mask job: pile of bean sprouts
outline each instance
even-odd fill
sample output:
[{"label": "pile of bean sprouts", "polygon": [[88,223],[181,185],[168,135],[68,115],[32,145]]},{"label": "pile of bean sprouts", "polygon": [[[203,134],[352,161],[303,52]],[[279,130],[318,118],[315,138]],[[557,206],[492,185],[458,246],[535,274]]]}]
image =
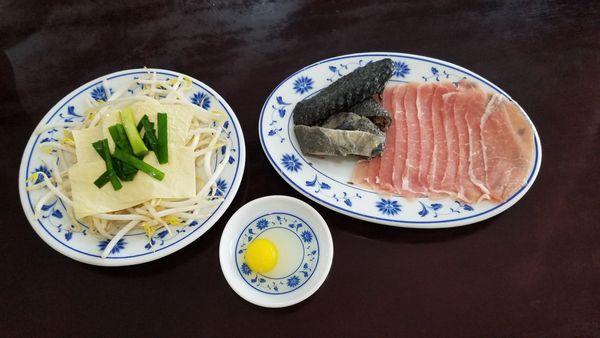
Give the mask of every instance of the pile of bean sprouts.
[{"label": "pile of bean sprouts", "polygon": [[[108,213],[95,214],[80,220],[86,224],[92,233],[109,241],[102,254],[103,259],[107,257],[120,239],[134,229],[143,229],[150,243],[154,243],[151,239],[155,232],[163,228],[167,230],[170,236],[174,235],[174,227],[187,225],[200,219],[208,217],[216,205],[222,201],[216,182],[227,163],[230,153],[230,143],[222,127],[227,117],[224,113],[216,111],[208,111],[190,101],[186,93],[193,87],[190,78],[181,76],[167,80],[158,80],[155,72],[148,71],[148,74],[132,80],[112,93],[105,79],[102,84],[107,96],[106,102],[88,98],[89,104],[84,121],[46,124],[38,128],[35,132],[42,133],[53,128],[62,129],[63,135],[54,142],[46,142],[39,145],[45,154],[40,158],[53,174],[49,175],[41,171],[35,172],[29,179],[28,190],[43,189],[44,193],[35,206],[35,216],[39,219],[43,206],[50,200],[57,198],[63,202],[73,227],[80,227],[78,220],[74,218],[73,205],[68,170],[76,162],[75,147],[71,130],[97,126],[105,113],[117,110],[141,101],[150,101],[158,103],[187,105],[193,108],[193,116],[185,145],[194,148],[196,171],[196,197],[184,199],[152,199],[126,209]],[[217,164],[217,151],[223,151],[222,160]]]}]

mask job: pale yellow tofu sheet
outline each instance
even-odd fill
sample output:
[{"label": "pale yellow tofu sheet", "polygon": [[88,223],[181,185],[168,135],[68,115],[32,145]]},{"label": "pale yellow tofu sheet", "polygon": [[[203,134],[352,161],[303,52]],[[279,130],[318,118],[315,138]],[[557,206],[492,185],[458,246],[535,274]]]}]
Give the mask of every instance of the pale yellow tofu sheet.
[{"label": "pale yellow tofu sheet", "polygon": [[115,191],[110,184],[106,184],[103,188],[99,189],[93,183],[106,169],[105,163],[93,148],[92,143],[107,137],[113,151],[114,145],[107,128],[120,122],[119,111],[112,111],[105,114],[101,119],[99,126],[91,128],[72,131],[76,150],[77,163],[70,168],[69,172],[75,216],[79,219],[94,214],[112,212],[125,209],[155,198],[167,198],[178,199],[194,197],[196,193],[196,176],[194,150],[190,147],[185,146],[190,126],[193,116],[193,108],[182,105],[162,104],[144,101],[135,103],[130,106],[134,112],[134,116],[136,123],[146,114],[151,122],[156,122],[157,112],[164,112],[168,114],[169,162],[164,165],[158,164],[155,154],[151,151],[145,156],[144,161],[164,172],[166,177],[160,182],[140,170],[133,181],[123,182],[122,189]]},{"label": "pale yellow tofu sheet", "polygon": [[102,132],[102,128],[98,126],[90,128],[77,130],[72,131],[75,147],[77,163],[85,163],[94,161],[103,160],[101,158],[91,144],[104,138]]},{"label": "pale yellow tofu sheet", "polygon": [[76,164],[69,169],[75,216],[79,219],[94,214],[111,212],[128,208],[154,198],[190,198],[196,195],[195,164],[192,147],[172,146],[169,149],[169,162],[164,165],[158,164],[156,157],[152,151],[143,160],[166,174],[161,182],[140,171],[131,182],[122,182],[123,186],[120,190],[116,191],[112,188],[111,183],[107,184],[100,189],[94,185],[94,181],[106,170],[103,160]]}]

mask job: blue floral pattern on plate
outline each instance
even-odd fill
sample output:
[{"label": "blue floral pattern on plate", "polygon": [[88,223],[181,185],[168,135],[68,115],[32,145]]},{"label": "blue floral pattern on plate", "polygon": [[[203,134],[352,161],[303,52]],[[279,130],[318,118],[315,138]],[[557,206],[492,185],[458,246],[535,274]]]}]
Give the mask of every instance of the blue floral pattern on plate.
[{"label": "blue floral pattern on plate", "polygon": [[[124,239],[119,239],[112,249],[110,250],[110,254],[116,254],[120,252],[122,250],[124,250],[127,243]],[[104,251],[109,243],[109,240],[103,239],[105,240],[100,240],[98,247],[100,251]]]},{"label": "blue floral pattern on plate", "polygon": [[[318,264],[319,260],[319,242],[311,226],[299,217],[286,213],[272,213],[263,215],[257,218],[246,226],[240,235],[236,244],[236,265],[240,275],[248,285],[259,291],[270,294],[283,294],[291,292],[301,287],[310,279]],[[298,267],[291,273],[287,276],[280,278],[274,278],[252,271],[249,266],[245,263],[244,256],[248,245],[255,239],[260,237],[264,232],[277,228],[281,228],[290,231],[297,237],[303,248],[302,261]]]},{"label": "blue floral pattern on plate", "polygon": [[423,75],[421,78],[426,82],[431,80],[433,79],[436,81],[444,80],[451,81],[455,85],[457,86],[459,81],[464,80],[462,79],[467,79],[467,77],[451,73],[445,70],[439,71],[437,67],[433,66],[430,70],[431,74],[427,75]]},{"label": "blue floral pattern on plate", "polygon": [[349,62],[337,63],[327,66],[330,73],[326,80],[326,81],[331,83],[335,81],[339,78],[349,73],[355,69],[363,66],[369,62],[364,62],[363,59],[354,60]]},{"label": "blue floral pattern on plate", "polygon": [[406,63],[402,61],[394,61],[394,67],[393,76],[405,78],[410,72],[410,69]]},{"label": "blue floral pattern on plate", "polygon": [[377,200],[376,206],[381,213],[385,215],[389,215],[392,216],[397,214],[402,211],[401,210],[401,205],[396,200],[381,198],[378,202]]},{"label": "blue floral pattern on plate", "polygon": [[211,99],[209,95],[207,93],[203,92],[196,92],[198,93],[194,93],[190,99],[191,102],[205,109],[209,109],[211,105]]},{"label": "blue floral pattern on plate", "polygon": [[313,81],[310,77],[302,76],[297,78],[294,82],[293,87],[296,93],[301,94],[307,93],[308,92],[313,89]]},{"label": "blue floral pattern on plate", "polygon": [[103,85],[101,85],[96,87],[91,91],[90,96],[96,101],[101,101],[106,102],[107,100],[107,94],[105,89]]},{"label": "blue floral pattern on plate", "polygon": [[297,159],[295,155],[291,154],[284,154],[282,157],[281,162],[285,169],[291,172],[297,172],[301,170],[302,170],[302,163]]}]

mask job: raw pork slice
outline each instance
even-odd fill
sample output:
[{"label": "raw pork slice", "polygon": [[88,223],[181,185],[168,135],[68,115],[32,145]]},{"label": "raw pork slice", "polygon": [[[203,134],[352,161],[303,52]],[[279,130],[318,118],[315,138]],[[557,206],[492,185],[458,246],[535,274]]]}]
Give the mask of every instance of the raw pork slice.
[{"label": "raw pork slice", "polygon": [[386,146],[381,157],[381,163],[378,176],[377,187],[382,191],[394,192],[392,180],[393,167],[395,154],[395,129],[396,122],[394,116],[394,111],[392,108],[392,103],[394,99],[395,87],[385,87],[383,94],[383,98],[384,108],[390,113],[392,120],[386,134]]},{"label": "raw pork slice", "polygon": [[467,124],[470,149],[468,175],[470,179],[475,185],[481,189],[485,197],[489,197],[489,190],[485,184],[486,177],[481,140],[481,130],[480,126],[482,117],[485,110],[486,105],[489,98],[486,93],[473,82],[463,82],[461,85],[461,90],[468,90],[473,93],[467,107],[467,111],[465,117]]},{"label": "raw pork slice", "polygon": [[430,83],[420,84],[417,90],[417,113],[420,129],[420,154],[418,174],[419,183],[427,190],[430,185],[429,178],[434,145],[433,129],[432,122],[432,99],[435,88],[435,85]]},{"label": "raw pork slice", "polygon": [[404,100],[408,86],[406,85],[397,86],[394,92],[394,98],[393,102],[395,106],[395,114],[394,114],[396,122],[395,131],[395,145],[396,153],[393,162],[393,172],[392,181],[396,192],[404,196],[407,196],[406,192],[403,188],[403,179],[402,175],[406,164],[407,146],[407,130],[406,117],[404,109]]},{"label": "raw pork slice", "polygon": [[[463,81],[459,86],[459,92],[456,96],[454,107],[454,120],[458,135],[458,148],[459,152],[456,178],[459,198],[467,202],[472,203],[478,201],[482,195],[481,191],[471,180],[469,176],[469,160],[471,149],[466,117],[466,114],[470,106],[476,98],[477,93],[473,90],[467,87]],[[483,103],[480,109],[484,109]]]},{"label": "raw pork slice", "polygon": [[444,124],[448,157],[446,167],[440,186],[440,191],[447,193],[453,196],[457,196],[458,189],[456,183],[456,176],[458,165],[458,157],[459,153],[458,146],[458,137],[454,119],[454,102],[456,101],[457,93],[455,92],[451,92],[443,95],[443,106]]},{"label": "raw pork slice", "polygon": [[405,165],[402,177],[402,186],[403,190],[407,191],[419,196],[427,193],[427,190],[419,183],[419,169],[420,153],[421,149],[420,144],[420,129],[417,110],[417,84],[412,83],[407,84],[406,93],[404,99],[404,109],[406,118],[407,132],[407,146],[406,165]]},{"label": "raw pork slice", "polygon": [[481,132],[486,175],[486,182],[492,198],[502,202],[507,200],[523,186],[532,166],[534,145],[532,128],[517,106],[500,95],[494,94],[488,103],[484,114],[481,120]]},{"label": "raw pork slice", "polygon": [[367,174],[367,182],[369,183],[370,187],[374,189],[375,190],[379,190],[379,172],[381,164],[381,157],[377,157],[370,160],[369,163]]},{"label": "raw pork slice", "polygon": [[434,144],[431,166],[428,179],[430,191],[442,194],[441,185],[447,165],[448,157],[448,147],[446,141],[446,135],[444,119],[444,108],[443,95],[449,92],[456,91],[455,86],[449,82],[445,82],[436,86],[434,92],[432,99],[432,129]]},{"label": "raw pork slice", "polygon": [[370,188],[368,173],[371,161],[365,160],[359,160],[356,164],[354,169],[353,176],[351,181],[355,184],[362,187]]}]

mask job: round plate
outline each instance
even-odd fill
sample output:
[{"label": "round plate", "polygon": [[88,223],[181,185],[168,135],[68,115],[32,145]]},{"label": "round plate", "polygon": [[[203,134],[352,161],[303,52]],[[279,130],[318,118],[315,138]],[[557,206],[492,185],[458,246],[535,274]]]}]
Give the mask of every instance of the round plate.
[{"label": "round plate", "polygon": [[[26,191],[27,179],[33,172],[41,171],[52,174],[39,159],[41,153],[40,145],[46,142],[55,141],[61,130],[51,129],[41,134],[34,132],[28,142],[22,158],[19,175],[19,189],[22,206],[31,225],[40,237],[54,249],[71,258],[89,264],[107,266],[118,266],[138,264],[154,260],[170,254],[186,246],[206,232],[220,218],[232,201],[239,187],[242,178],[245,162],[245,145],[242,131],[236,116],[225,100],[215,91],[204,83],[190,77],[194,83],[189,92],[191,101],[208,109],[216,109],[227,113],[227,122],[223,125],[232,144],[231,156],[227,159],[223,159],[220,150],[216,159],[229,161],[217,182],[218,194],[224,195],[224,199],[214,210],[210,217],[193,222],[188,226],[178,228],[174,236],[170,237],[166,231],[158,231],[149,239],[143,231],[132,232],[120,240],[106,259],[99,257],[109,241],[97,237],[90,233],[86,224],[81,223],[82,227],[75,227],[69,221],[62,201],[53,198],[43,206],[40,219],[34,218],[34,206],[43,193],[39,190]],[[43,118],[38,127],[51,123],[74,122],[83,121],[87,100],[106,100],[106,91],[114,91],[128,81],[144,76],[149,71],[155,71],[159,79],[176,77],[183,74],[177,72],[159,69],[132,69],[109,74],[89,82],[78,88],[59,101]],[[108,88],[103,87],[103,80],[107,81]]]},{"label": "round plate", "polygon": [[535,159],[525,185],[507,201],[501,204],[485,201],[473,204],[467,204],[451,198],[432,200],[427,198],[407,199],[400,197],[384,197],[370,190],[358,187],[349,183],[357,159],[329,157],[322,158],[303,155],[300,151],[294,134],[291,115],[296,103],[313,95],[336,80],[367,62],[391,57],[395,64],[395,69],[390,82],[425,82],[448,81],[456,82],[465,79],[475,81],[487,91],[498,93],[512,100],[509,95],[486,79],[466,69],[451,63],[427,57],[400,53],[380,52],[382,53],[362,53],[346,55],[323,60],[299,70],[280,83],[268,97],[262,109],[259,124],[259,133],[263,149],[274,168],[290,185],[304,195],[326,207],[346,215],[371,222],[395,226],[418,228],[441,228],[459,226],[478,222],[496,215],[514,205],[529,189],[537,176],[541,162],[541,147],[538,134],[530,119],[521,108],[534,131],[535,151]]},{"label": "round plate", "polygon": [[[251,201],[238,210],[229,220],[222,234],[219,251],[221,268],[228,283],[241,297],[254,304],[266,307],[284,307],[299,303],[314,293],[322,285],[328,274],[333,260],[333,244],[331,235],[325,221],[316,210],[303,201],[287,196],[268,196]],[[271,239],[278,248],[279,256],[279,264],[285,264],[284,269],[274,269],[268,276],[252,271],[245,262],[244,257],[248,244],[254,240],[262,237]]]}]

